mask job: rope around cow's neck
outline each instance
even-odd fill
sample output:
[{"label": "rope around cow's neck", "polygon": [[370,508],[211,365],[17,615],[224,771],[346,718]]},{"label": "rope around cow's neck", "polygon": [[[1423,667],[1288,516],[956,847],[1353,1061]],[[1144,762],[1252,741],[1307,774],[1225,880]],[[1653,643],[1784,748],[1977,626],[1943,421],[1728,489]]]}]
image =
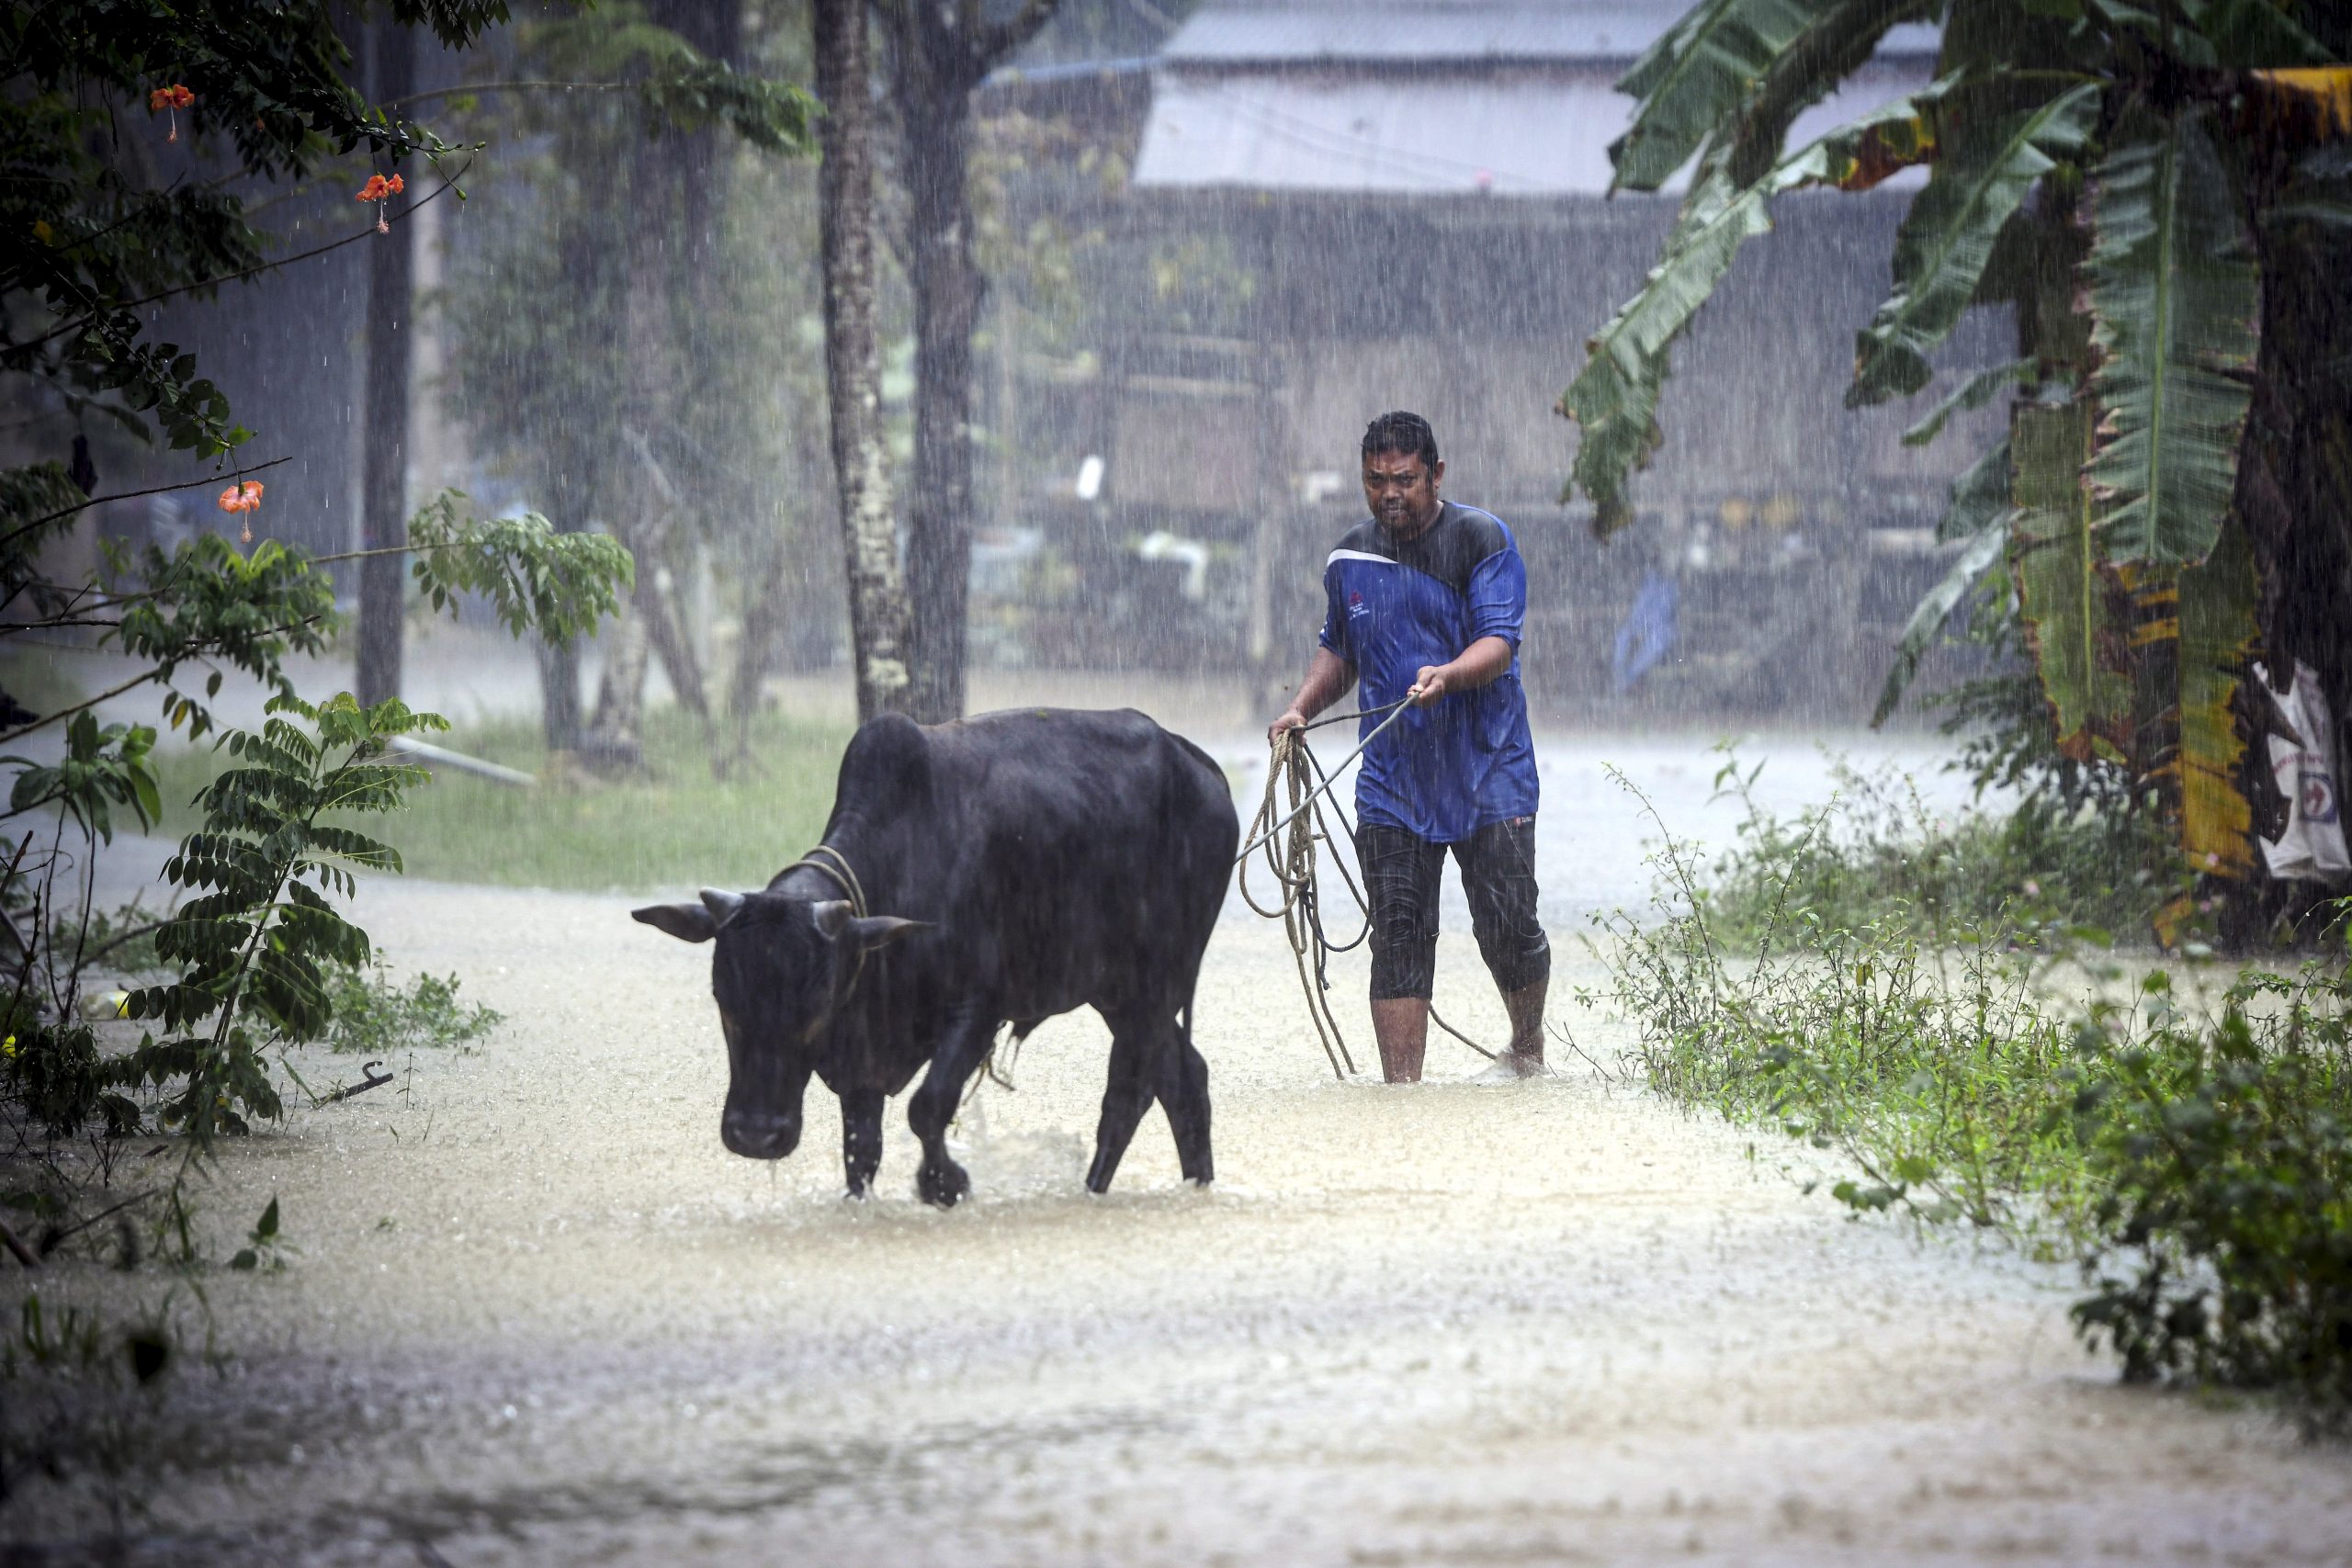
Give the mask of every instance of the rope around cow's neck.
[{"label": "rope around cow's neck", "polygon": [[[804,867],[818,871],[834,882],[843,891],[854,919],[865,919],[869,913],[865,897],[856,874],[844,856],[831,846],[821,842],[786,867],[785,871]],[[860,941],[856,945],[853,971],[841,995],[844,1002],[853,991],[862,973],[865,956],[865,944]],[[830,860],[814,858],[821,854]]]},{"label": "rope around cow's neck", "polygon": [[[1238,859],[1241,894],[1251,910],[1267,918],[1283,919],[1311,1018],[1335,1077],[1342,1081],[1356,1070],[1329,1002],[1328,958],[1333,953],[1350,951],[1366,940],[1371,926],[1368,900],[1339,856],[1333,859],[1365,922],[1357,935],[1345,943],[1333,943],[1323,928],[1316,843],[1334,839],[1320,803],[1328,797],[1352,843],[1353,830],[1332,791],[1336,777],[1401,713],[1409,697],[1391,705],[1394,710],[1336,770],[1325,771],[1306,742],[1303,726],[1283,732],[1270,759],[1265,795],[1251,823],[1251,841]],[[1269,869],[1283,891],[1282,902],[1272,909],[1261,906],[1250,889],[1247,860],[1263,846]],[[1496,1056],[1446,1022],[1432,1006],[1430,1018],[1442,1029],[1491,1062]],[[1261,832],[1259,826],[1273,817],[1285,784],[1291,809]],[[1279,856],[1272,845],[1286,826],[1290,830]],[[1310,945],[1315,951],[1314,973],[1309,975],[1306,955]],[[1349,714],[1329,723],[1364,716]]]}]

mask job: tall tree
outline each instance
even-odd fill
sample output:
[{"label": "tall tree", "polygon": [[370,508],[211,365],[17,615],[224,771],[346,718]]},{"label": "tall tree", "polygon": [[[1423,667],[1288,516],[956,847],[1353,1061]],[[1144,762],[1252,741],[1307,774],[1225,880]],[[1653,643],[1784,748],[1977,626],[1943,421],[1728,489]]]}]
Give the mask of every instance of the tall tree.
[{"label": "tall tree", "polygon": [[[368,248],[368,305],[365,347],[365,439],[362,451],[362,547],[369,551],[399,549],[406,541],[413,290],[413,224],[394,224]],[[399,554],[372,555],[361,562],[355,687],[360,703],[371,705],[401,694],[402,672],[402,607],[405,561]],[[413,29],[389,15],[371,24],[368,43],[370,90],[377,103],[402,104],[414,90],[416,47]]]},{"label": "tall tree", "polygon": [[823,302],[831,443],[845,551],[859,718],[910,710],[912,700],[907,644],[908,604],[899,569],[897,534],[882,422],[877,341],[874,131],[870,54],[865,0],[812,0],[812,24],[817,95],[825,107],[820,134],[820,217],[824,279]]},{"label": "tall tree", "polygon": [[1017,14],[1001,23],[986,21],[981,0],[876,0],[890,39],[889,70],[899,128],[900,163],[909,206],[907,265],[916,309],[915,437],[908,552],[912,712],[921,721],[937,722],[960,716],[965,707],[968,584],[972,518],[972,342],[985,298],[985,280],[974,261],[968,168],[972,137],[971,95],[988,73],[1031,39],[1054,14],[1058,0],[1024,0]]},{"label": "tall tree", "polygon": [[763,470],[772,411],[758,396],[781,344],[743,320],[747,269],[724,265],[712,254],[729,168],[742,145],[768,153],[812,151],[812,98],[802,90],[733,69],[743,17],[737,0],[662,0],[659,6],[546,19],[514,29],[519,82],[479,86],[490,118],[471,123],[518,152],[492,165],[490,178],[529,183],[531,197],[478,219],[453,257],[451,360],[458,411],[483,452],[512,472],[568,528],[605,527],[626,540],[646,566],[609,641],[594,716],[582,723],[575,650],[552,649],[543,670],[546,741],[594,765],[628,769],[640,759],[644,672],[658,656],[685,706],[707,714],[702,672],[664,578],[682,582],[706,542],[725,549],[744,509],[709,482],[720,468]]}]

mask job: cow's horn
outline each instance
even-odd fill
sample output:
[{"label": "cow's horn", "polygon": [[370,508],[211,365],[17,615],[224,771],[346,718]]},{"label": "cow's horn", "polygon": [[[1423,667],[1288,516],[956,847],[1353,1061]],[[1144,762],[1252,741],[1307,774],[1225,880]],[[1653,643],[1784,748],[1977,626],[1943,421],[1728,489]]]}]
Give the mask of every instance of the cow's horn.
[{"label": "cow's horn", "polygon": [[699,897],[717,924],[723,926],[746,902],[743,895],[707,887],[699,890]]}]

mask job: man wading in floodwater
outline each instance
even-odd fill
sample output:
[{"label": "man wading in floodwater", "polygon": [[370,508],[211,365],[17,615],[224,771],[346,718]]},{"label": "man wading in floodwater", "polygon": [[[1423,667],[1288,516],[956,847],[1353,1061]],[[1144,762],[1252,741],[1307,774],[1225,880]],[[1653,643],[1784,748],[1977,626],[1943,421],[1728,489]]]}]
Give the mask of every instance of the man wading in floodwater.
[{"label": "man wading in floodwater", "polygon": [[[1324,575],[1328,615],[1295,700],[1269,728],[1270,744],[1329,706],[1362,676],[1361,707],[1375,711],[1408,696],[1413,706],[1364,754],[1357,781],[1357,849],[1372,905],[1371,1011],[1385,1077],[1392,1083],[1420,1080],[1432,989],[1440,874],[1449,847],[1458,865],[1477,942],[1508,1010],[1513,1036],[1498,1065],[1521,1077],[1544,1070],[1542,1021],[1549,972],[1549,942],[1537,919],[1532,852],[1539,784],[1516,658],[1525,604],[1525,569],[1510,530],[1489,513],[1438,499],[1444,470],[1430,424],[1418,415],[1397,411],[1373,420],[1362,442],[1363,491],[1373,516],[1353,527],[1329,557]],[[1385,715],[1374,714],[1359,726],[1367,736]]]}]

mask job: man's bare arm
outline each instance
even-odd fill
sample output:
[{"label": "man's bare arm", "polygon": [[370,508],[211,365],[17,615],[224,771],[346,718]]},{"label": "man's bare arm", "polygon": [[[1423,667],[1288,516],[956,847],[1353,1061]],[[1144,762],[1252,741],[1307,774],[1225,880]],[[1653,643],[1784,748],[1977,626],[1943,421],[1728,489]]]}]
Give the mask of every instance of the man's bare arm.
[{"label": "man's bare arm", "polygon": [[1274,744],[1284,730],[1301,727],[1340,698],[1353,685],[1356,676],[1355,668],[1329,649],[1318,645],[1311,659],[1309,668],[1290,706],[1271,724],[1268,732],[1269,742]]},{"label": "man's bare arm", "polygon": [[1492,682],[1508,671],[1515,651],[1510,642],[1498,635],[1480,637],[1461,654],[1444,665],[1421,667],[1417,678],[1416,705],[1429,706],[1448,694],[1477,689]]}]

